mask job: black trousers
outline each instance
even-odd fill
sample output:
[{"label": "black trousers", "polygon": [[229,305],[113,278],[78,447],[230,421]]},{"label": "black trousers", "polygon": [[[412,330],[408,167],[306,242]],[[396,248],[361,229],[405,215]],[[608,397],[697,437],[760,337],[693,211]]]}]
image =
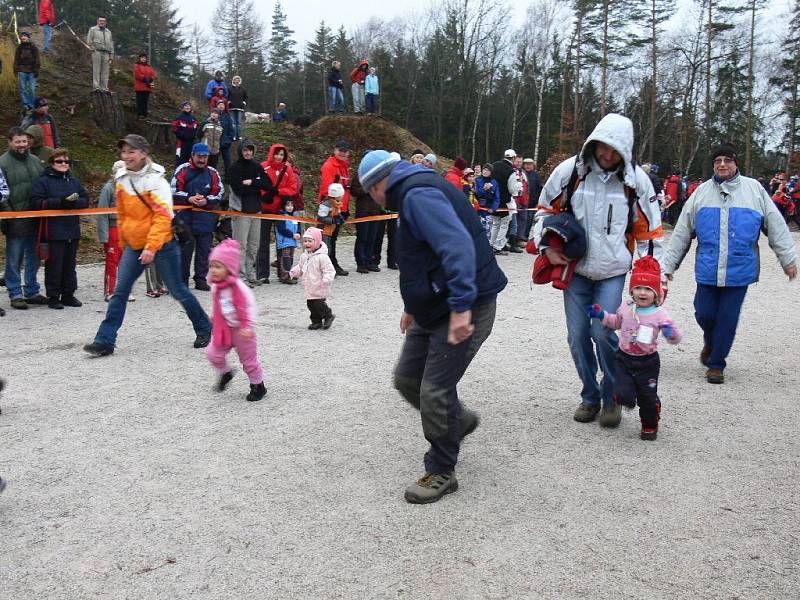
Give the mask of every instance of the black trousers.
[{"label": "black trousers", "polygon": [[150,95],[150,92],[144,91],[135,91],[136,99],[136,103],[137,115],[139,116],[148,117],[148,107]]},{"label": "black trousers", "polygon": [[365,266],[379,263],[380,255],[378,252],[378,261],[375,261],[375,256],[374,249],[380,229],[383,224],[381,221],[369,221],[356,224],[357,234],[354,249],[355,260],[358,266]]},{"label": "black trousers", "polygon": [[189,241],[181,245],[182,265],[182,273],[183,281],[188,284],[191,269],[192,257],[194,254],[194,279],[195,283],[206,283],[209,266],[209,257],[212,245],[213,233],[193,233]]},{"label": "black trousers", "polygon": [[328,318],[333,314],[325,299],[307,299],[307,306],[310,312],[310,318],[313,323],[321,323],[326,318]]},{"label": "black trousers", "polygon": [[259,240],[259,246],[256,261],[256,274],[258,279],[264,279],[268,280],[270,276],[270,249],[272,232],[274,221],[268,220],[261,220]]},{"label": "black trousers", "polygon": [[328,248],[328,254],[329,258],[334,266],[338,270],[340,267],[336,255],[336,244],[338,237],[339,231],[341,226],[335,226],[331,235],[329,236],[324,236],[324,240]]},{"label": "black trousers", "polygon": [[380,264],[384,235],[387,237],[387,265],[391,265],[396,263],[395,246],[395,236],[397,228],[397,219],[390,219],[385,221],[381,222],[375,242],[374,257],[375,264]]},{"label": "black trousers", "polygon": [[47,298],[72,297],[77,288],[76,260],[79,240],[49,240],[49,257],[45,263],[45,286]]},{"label": "black trousers", "polygon": [[632,408],[638,404],[640,417],[643,427],[657,428],[660,417],[661,404],[658,395],[658,380],[660,369],[660,358],[658,352],[644,356],[633,356],[619,350],[616,355],[616,367],[617,375],[614,387],[615,400],[622,405]]}]

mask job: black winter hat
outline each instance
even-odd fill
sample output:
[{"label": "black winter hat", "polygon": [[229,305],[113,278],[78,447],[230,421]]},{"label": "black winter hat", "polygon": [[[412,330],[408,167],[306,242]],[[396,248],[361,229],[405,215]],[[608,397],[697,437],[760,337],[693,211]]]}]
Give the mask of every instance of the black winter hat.
[{"label": "black winter hat", "polygon": [[712,162],[718,157],[722,156],[732,159],[738,166],[738,155],[735,147],[731,144],[727,142],[723,142],[711,150],[710,158]]}]

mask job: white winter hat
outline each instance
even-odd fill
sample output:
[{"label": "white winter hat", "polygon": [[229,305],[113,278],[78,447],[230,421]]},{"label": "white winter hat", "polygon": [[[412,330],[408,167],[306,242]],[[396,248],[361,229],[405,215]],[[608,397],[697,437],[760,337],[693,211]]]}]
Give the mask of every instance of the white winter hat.
[{"label": "white winter hat", "polygon": [[340,198],[344,196],[345,191],[343,186],[339,183],[333,183],[328,186],[327,196],[333,198]]},{"label": "white winter hat", "polygon": [[514,158],[518,155],[517,154],[514,149],[507,149],[504,153],[504,157],[507,158]]}]

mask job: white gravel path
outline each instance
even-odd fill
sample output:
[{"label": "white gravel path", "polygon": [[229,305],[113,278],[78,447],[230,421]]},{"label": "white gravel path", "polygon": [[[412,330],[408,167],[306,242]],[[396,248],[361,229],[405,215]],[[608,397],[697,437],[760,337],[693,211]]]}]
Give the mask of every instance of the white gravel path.
[{"label": "white gravel path", "polygon": [[[670,292],[668,305],[686,337],[679,347],[662,346],[662,426],[657,443],[639,441],[637,414],[628,412],[618,430],[572,421],[580,389],[568,352],[560,293],[549,287],[529,287],[531,257],[517,254],[499,259],[511,282],[500,298],[496,328],[460,386],[463,399],[483,415],[482,425],[463,447],[457,475],[462,489],[433,506],[408,506],[402,497],[403,488],[421,474],[425,446],[418,417],[390,387],[391,370],[402,340],[397,328],[401,305],[394,271],[337,279],[331,304],[338,317],[330,332],[310,332],[301,286],[269,285],[256,290],[261,311],[258,332],[269,392],[264,402],[245,403],[246,379],[240,371],[224,395],[211,392],[214,377],[202,351],[192,349],[193,334],[188,320],[171,298],[146,299],[141,280],[113,357],[91,360],[81,353],[105,313],[99,265],[79,268],[81,309],[12,311],[0,321],[4,376],[9,381],[0,416],[0,474],[10,482],[0,501],[0,596],[5,599],[167,599],[408,598],[412,599],[627,598],[797,598],[800,582],[797,512],[800,453],[797,422],[800,284],[787,282],[767,246],[762,244],[762,281],[751,288],[723,387],[707,385],[697,358],[702,342],[693,314],[692,261],[688,258]],[[339,255],[352,257],[352,241],[343,241]]]}]

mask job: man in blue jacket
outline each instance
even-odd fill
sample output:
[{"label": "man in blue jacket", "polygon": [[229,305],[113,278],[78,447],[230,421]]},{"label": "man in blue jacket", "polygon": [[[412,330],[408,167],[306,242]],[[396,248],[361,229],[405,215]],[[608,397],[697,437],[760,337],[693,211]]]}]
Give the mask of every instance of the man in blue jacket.
[{"label": "man in blue jacket", "polygon": [[478,415],[462,406],[457,395],[457,385],[477,351],[490,334],[494,322],[497,294],[505,288],[507,279],[498,266],[479,219],[460,191],[427,168],[402,161],[397,153],[375,150],[365,155],[358,169],[361,185],[378,204],[398,213],[396,248],[404,310],[400,322],[400,330],[406,337],[394,374],[394,385],[407,401],[421,412],[424,434],[431,446],[424,458],[425,475],[405,490],[405,499],[412,503],[431,503],[458,489],[455,471],[461,440],[475,429],[479,422]]},{"label": "man in blue jacket", "polygon": [[188,284],[192,259],[194,254],[194,273],[195,289],[208,292],[210,288],[206,280],[213,235],[217,221],[217,216],[203,211],[218,209],[224,193],[219,172],[208,164],[209,149],[206,144],[198,143],[193,146],[190,161],[178,167],[173,176],[171,186],[175,206],[189,206],[193,208],[181,210],[178,214],[178,218],[191,233],[189,240],[181,244],[183,280]]}]

